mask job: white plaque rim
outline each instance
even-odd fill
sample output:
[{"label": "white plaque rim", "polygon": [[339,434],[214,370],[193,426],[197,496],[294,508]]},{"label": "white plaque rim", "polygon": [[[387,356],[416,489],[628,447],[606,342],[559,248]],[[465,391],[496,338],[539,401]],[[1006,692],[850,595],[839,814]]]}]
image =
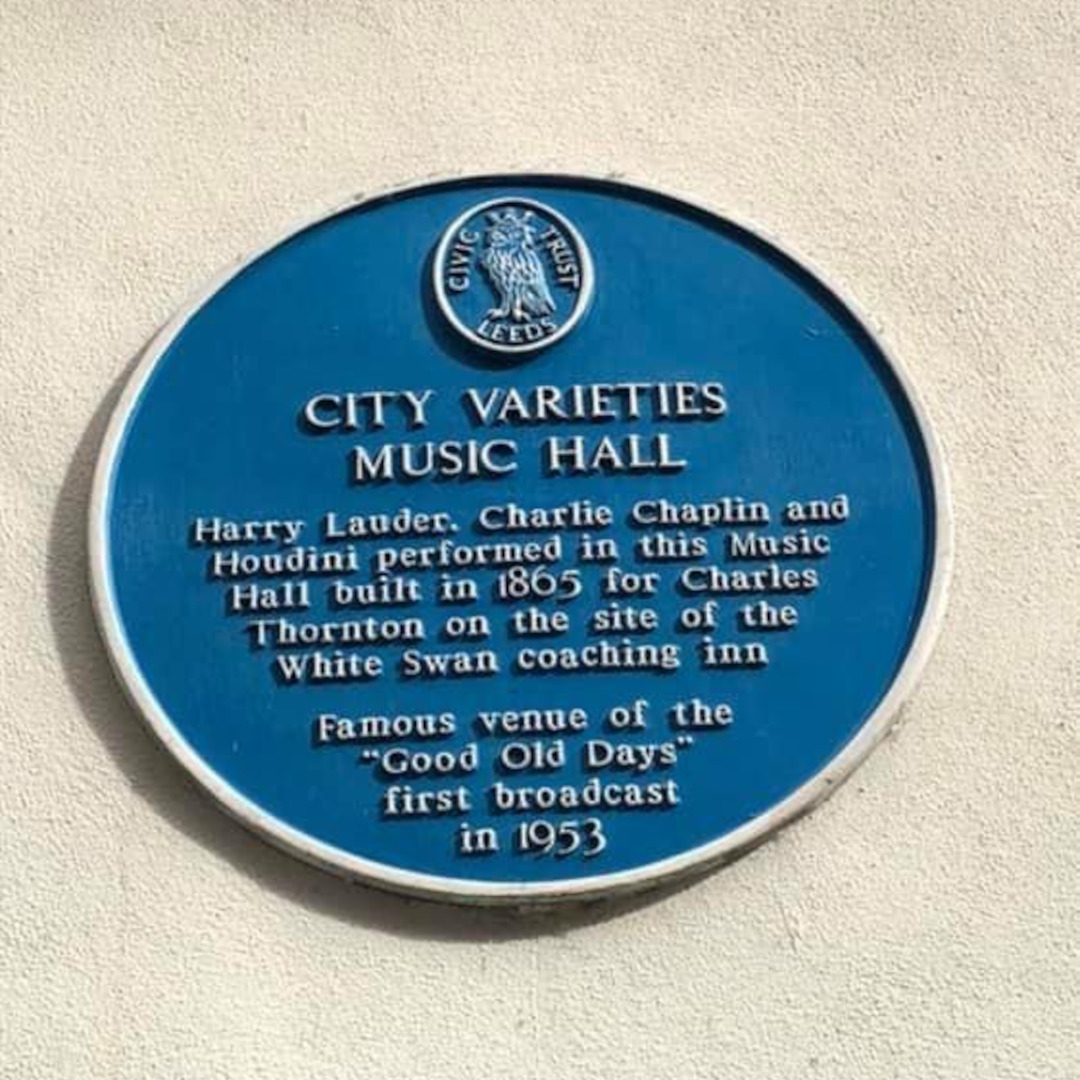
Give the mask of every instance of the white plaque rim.
[{"label": "white plaque rim", "polygon": [[[924,670],[943,623],[954,548],[954,523],[945,458],[920,396],[905,369],[849,293],[820,272],[816,265],[744,218],[666,188],[633,178],[537,169],[496,173],[440,175],[362,195],[298,222],[260,249],[222,271],[160,329],[146,346],[111,415],[95,467],[88,517],[88,540],[92,602],[109,658],[125,691],[148,726],[183,767],[235,819],[267,841],[317,867],[366,884],[424,898],[468,904],[544,904],[634,893],[733,861],[821,803],[849,777],[897,722],[898,714]],[[903,662],[878,705],[858,731],[825,767],[772,808],[708,843],[638,868],[579,879],[495,882],[418,873],[364,858],[317,840],[267,812],[226,782],[191,747],[154,695],[137,664],[117,612],[109,558],[108,525],[112,479],[130,418],[157,364],[191,317],[243,270],[301,231],[368,204],[425,190],[475,183],[526,185],[536,182],[596,185],[674,201],[736,228],[782,255],[836,299],[877,348],[905,396],[925,452],[933,491],[934,549],[922,612]]]}]

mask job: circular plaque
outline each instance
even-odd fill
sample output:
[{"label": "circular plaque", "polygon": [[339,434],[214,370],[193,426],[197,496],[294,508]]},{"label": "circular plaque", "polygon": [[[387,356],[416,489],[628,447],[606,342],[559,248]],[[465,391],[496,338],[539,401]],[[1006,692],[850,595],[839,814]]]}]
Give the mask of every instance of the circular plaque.
[{"label": "circular plaque", "polygon": [[885,733],[926,659],[942,608],[951,534],[940,454],[907,379],[854,310],[791,256],[753,231],[681,199],[618,182],[563,176],[517,175],[437,181],[350,205],[296,232],[222,278],[156,338],[125,391],[100,453],[90,524],[94,601],[112,659],[137,708],[180,763],[235,816],[273,842],[318,865],[392,889],[475,903],[546,901],[634,889],[738,855],[830,793]]}]

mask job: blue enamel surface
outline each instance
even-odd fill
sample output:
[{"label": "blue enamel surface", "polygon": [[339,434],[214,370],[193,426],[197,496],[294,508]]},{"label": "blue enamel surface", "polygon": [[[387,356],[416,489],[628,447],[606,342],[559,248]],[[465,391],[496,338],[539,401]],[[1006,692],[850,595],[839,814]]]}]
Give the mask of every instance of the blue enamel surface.
[{"label": "blue enamel surface", "polygon": [[[903,662],[924,605],[933,547],[933,498],[923,444],[907,403],[880,352],[838,301],[785,257],[742,231],[674,201],[596,182],[534,180],[519,185],[487,180],[438,185],[367,204],[301,232],[255,261],[200,308],[162,355],[131,415],[113,474],[108,515],[108,548],[118,616],[138,667],[172,723],[213,771],[263,809],[320,841],[368,859],[427,874],[497,881],[566,879],[634,869],[715,839],[767,810],[821,770],[867,721]],[[613,507],[625,549],[634,535],[621,524],[632,502],[651,497],[698,503],[728,495],[767,500],[774,511],[787,499],[833,496],[842,491],[851,498],[852,520],[829,528],[835,550],[825,560],[787,560],[784,566],[818,568],[822,586],[810,595],[772,598],[800,609],[798,629],[766,636],[771,662],[765,671],[702,671],[687,636],[669,629],[686,599],[667,586],[654,601],[664,629],[653,638],[683,643],[683,667],[674,674],[525,676],[508,670],[493,678],[401,681],[392,670],[399,646],[379,646],[391,672],[375,683],[279,686],[269,674],[274,652],[249,648],[244,616],[224,614],[223,586],[205,582],[208,551],[188,545],[190,523],[199,515],[232,519],[306,518],[314,525],[328,509],[344,515],[411,508],[455,513],[465,543],[477,509],[495,502],[549,507],[584,497]],[[506,843],[497,854],[468,859],[454,853],[452,819],[379,820],[378,795],[385,787],[350,747],[311,749],[311,721],[318,714],[455,712],[460,732],[446,744],[458,747],[476,736],[469,722],[480,708],[584,706],[597,737],[604,711],[642,696],[653,704],[650,727],[635,742],[670,740],[662,707],[694,696],[734,706],[737,721],[726,731],[700,736],[675,769],[639,779],[677,779],[682,802],[672,811],[604,812],[609,848],[593,860],[521,857]],[[667,430],[688,467],[678,474],[542,479],[538,444],[549,435],[601,434],[598,424],[516,428],[521,468],[509,479],[357,487],[348,483],[348,451],[358,443],[486,436],[468,426],[458,400],[464,387],[675,380],[722,381],[730,410],[720,423],[606,423],[603,434]],[[568,217],[586,239],[596,266],[596,289],[589,314],[564,341],[508,362],[484,357],[448,329],[430,294],[431,254],[445,226],[472,204],[504,194],[541,200]],[[298,425],[299,408],[315,393],[375,389],[435,389],[425,431],[307,435]],[[518,815],[489,815],[478,794],[493,778],[489,764],[467,782],[481,806],[466,818],[473,826],[494,822],[506,836]],[[434,651],[443,608],[429,603],[386,614],[425,616]],[[582,613],[603,604],[595,595],[570,606],[577,625],[559,644],[585,643]],[[474,607],[502,626],[508,607],[485,601]],[[316,589],[316,607],[292,619],[330,619]],[[574,754],[558,783],[584,780]],[[724,564],[720,530],[714,530],[709,563]],[[720,599],[726,625],[737,606],[756,597]],[[494,740],[480,739],[488,762]]]}]

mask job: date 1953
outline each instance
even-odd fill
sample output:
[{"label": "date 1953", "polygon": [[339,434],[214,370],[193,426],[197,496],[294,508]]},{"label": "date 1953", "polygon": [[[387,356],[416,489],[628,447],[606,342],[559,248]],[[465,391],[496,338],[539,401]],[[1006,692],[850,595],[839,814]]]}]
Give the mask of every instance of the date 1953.
[{"label": "date 1953", "polygon": [[[535,819],[519,823],[511,831],[512,848],[517,854],[554,857],[560,859],[576,855],[583,858],[591,858],[600,854],[608,844],[601,819],[595,817],[555,822],[544,819]],[[495,829],[490,827],[475,828],[463,823],[457,830],[456,845],[459,855],[480,855],[492,853],[500,849],[499,837]]]}]

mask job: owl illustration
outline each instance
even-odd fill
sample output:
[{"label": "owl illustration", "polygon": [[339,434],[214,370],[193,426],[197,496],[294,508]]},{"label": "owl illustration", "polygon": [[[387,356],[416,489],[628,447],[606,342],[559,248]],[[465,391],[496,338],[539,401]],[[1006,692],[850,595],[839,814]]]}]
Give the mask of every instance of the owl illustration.
[{"label": "owl illustration", "polygon": [[509,209],[489,213],[480,263],[490,279],[499,299],[499,306],[490,310],[487,316],[501,319],[512,318],[516,323],[555,313],[555,304],[547,284],[544,266],[534,247],[535,229],[529,222],[533,211]]}]

